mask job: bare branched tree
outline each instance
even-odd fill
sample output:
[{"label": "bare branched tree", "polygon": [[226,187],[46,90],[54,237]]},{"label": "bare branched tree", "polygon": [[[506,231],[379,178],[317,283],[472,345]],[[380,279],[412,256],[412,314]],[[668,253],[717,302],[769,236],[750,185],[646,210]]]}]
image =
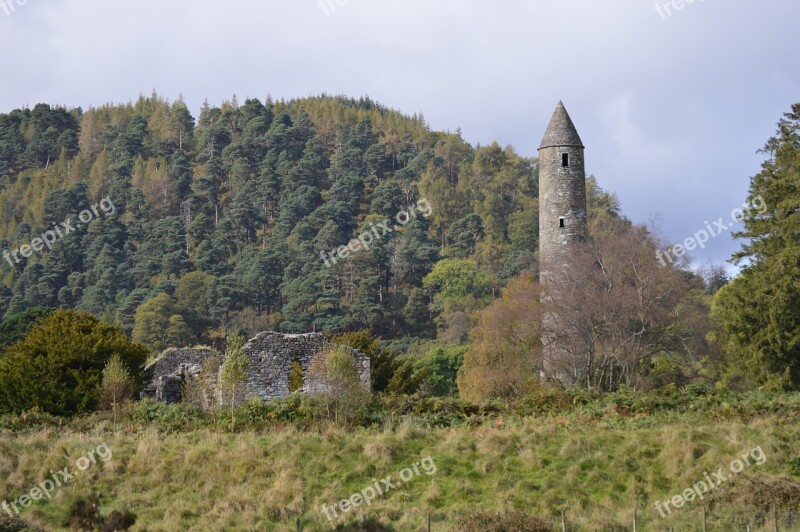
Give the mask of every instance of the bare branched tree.
[{"label": "bare branched tree", "polygon": [[593,237],[579,246],[569,267],[554,271],[542,297],[544,354],[549,365],[558,369],[553,373],[563,376],[563,385],[580,384],[594,390],[613,390],[621,385],[644,387],[689,379],[698,371],[699,362],[708,353],[704,335],[709,328],[707,303],[701,279],[679,268],[660,265],[656,258],[656,243],[646,229],[618,219],[600,223],[595,229]]}]

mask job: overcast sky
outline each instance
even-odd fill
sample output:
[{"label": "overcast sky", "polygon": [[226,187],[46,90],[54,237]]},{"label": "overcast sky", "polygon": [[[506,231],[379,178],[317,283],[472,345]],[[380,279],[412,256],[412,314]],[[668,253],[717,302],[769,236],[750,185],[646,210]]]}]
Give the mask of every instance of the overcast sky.
[{"label": "overcast sky", "polygon": [[[775,131],[780,116],[799,100],[800,2],[793,0],[695,0],[676,9],[671,0],[503,0],[474,2],[467,0],[217,0],[0,0],[0,45],[3,52],[0,86],[0,113],[41,102],[81,107],[134,100],[154,89],[172,101],[181,93],[196,117],[204,98],[215,105],[232,96],[290,98],[324,93],[369,97],[408,114],[422,113],[433,130],[459,129],[470,143],[512,145],[521,155],[534,156],[556,102],[563,99],[587,148],[587,172],[594,174],[603,188],[619,195],[625,215],[642,224],[657,216],[664,237],[679,242],[720,217],[729,220],[731,211],[745,201],[750,176],[758,172],[762,158],[755,153]],[[739,245],[726,233],[692,254],[698,262],[724,262]]]}]

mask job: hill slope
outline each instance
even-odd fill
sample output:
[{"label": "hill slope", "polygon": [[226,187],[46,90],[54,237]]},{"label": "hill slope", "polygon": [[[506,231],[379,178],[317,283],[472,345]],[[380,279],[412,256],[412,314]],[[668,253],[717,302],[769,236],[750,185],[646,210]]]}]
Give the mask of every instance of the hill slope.
[{"label": "hill slope", "polygon": [[[155,94],[130,104],[66,110],[42,104],[0,115],[0,244],[6,252],[0,296],[0,310],[6,317],[32,307],[69,307],[90,311],[133,332],[137,311],[170,326],[158,331],[143,331],[141,339],[154,348],[216,340],[225,326],[250,332],[267,329],[296,332],[369,328],[386,338],[431,337],[435,332],[421,280],[442,257],[469,258],[491,277],[493,294],[505,280],[533,264],[537,241],[537,164],[497,145],[473,148],[456,133],[430,132],[421,116],[405,116],[366,99],[322,97],[276,102],[250,99],[240,106],[235,99],[214,108],[206,103],[196,121],[181,100],[171,103]],[[369,248],[333,264],[324,257],[366,230],[378,236]],[[428,214],[416,213],[403,225],[394,221],[423,200],[430,206]],[[376,230],[385,219],[397,228],[384,235]],[[168,300],[139,309],[158,294],[168,294]]]}]

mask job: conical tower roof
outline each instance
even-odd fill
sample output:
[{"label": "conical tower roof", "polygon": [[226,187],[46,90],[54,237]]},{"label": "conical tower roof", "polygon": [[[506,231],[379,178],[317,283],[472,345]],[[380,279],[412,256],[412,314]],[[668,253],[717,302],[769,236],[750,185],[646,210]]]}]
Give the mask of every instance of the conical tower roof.
[{"label": "conical tower roof", "polygon": [[539,150],[550,147],[566,146],[577,147],[584,147],[577,131],[569,115],[562,102],[559,101],[553,114],[542,141]]}]

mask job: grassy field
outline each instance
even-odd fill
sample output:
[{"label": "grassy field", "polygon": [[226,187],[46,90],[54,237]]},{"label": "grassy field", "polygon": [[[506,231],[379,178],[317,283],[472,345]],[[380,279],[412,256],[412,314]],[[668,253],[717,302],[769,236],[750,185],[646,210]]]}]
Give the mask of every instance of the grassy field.
[{"label": "grassy field", "polygon": [[[138,520],[131,530],[298,530],[298,520],[304,530],[363,529],[352,524],[373,517],[372,530],[424,530],[430,513],[432,530],[487,530],[490,524],[533,522],[535,517],[559,527],[562,509],[571,530],[630,530],[636,505],[640,530],[699,530],[703,505],[707,508],[709,530],[764,529],[772,503],[777,506],[783,530],[800,530],[800,476],[800,394],[759,395],[677,391],[657,398],[623,393],[597,399],[570,395],[478,409],[453,401],[386,401],[354,426],[316,419],[313,412],[291,405],[272,406],[250,405],[237,411],[233,429],[230,414],[221,411],[214,418],[180,407],[167,407],[146,403],[131,407],[115,422],[105,413],[63,422],[42,416],[0,418],[0,502],[16,500],[67,466],[75,477],[52,493],[52,499],[35,502],[19,516],[33,529],[62,529],[74,502],[95,493],[100,496],[101,512],[132,511]],[[654,504],[676,496],[721,468],[727,479],[700,500],[696,499],[662,518]],[[377,481],[384,494],[330,522],[323,511],[355,493],[367,494]],[[764,454],[760,465],[753,457],[738,475],[730,473],[731,462],[758,447]],[[400,480],[401,472],[407,481],[389,490],[380,479]],[[0,525],[0,530],[20,528],[20,521]],[[507,529],[536,529],[509,524]]]}]

